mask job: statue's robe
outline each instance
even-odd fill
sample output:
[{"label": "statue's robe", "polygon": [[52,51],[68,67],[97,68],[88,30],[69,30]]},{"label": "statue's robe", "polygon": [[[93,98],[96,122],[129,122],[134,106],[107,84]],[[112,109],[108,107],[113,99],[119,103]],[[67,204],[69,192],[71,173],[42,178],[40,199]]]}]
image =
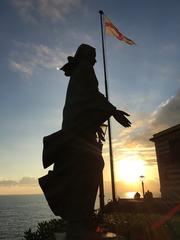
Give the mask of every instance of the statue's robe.
[{"label": "statue's robe", "polygon": [[67,91],[66,100],[63,113],[63,120],[62,129],[77,129],[83,132],[87,130],[93,129],[97,129],[100,125],[110,117],[116,109],[104,96],[104,95],[100,93],[98,87],[98,83],[93,67],[90,63],[84,61],[80,62],[74,71],[70,79]]},{"label": "statue's robe", "polygon": [[68,86],[65,104],[63,112],[63,117],[62,130],[44,138],[43,163],[44,167],[47,167],[53,163],[54,163],[54,169],[46,176],[39,179],[39,183],[54,214],[62,217],[67,220],[83,219],[88,218],[92,215],[98,187],[104,164],[102,156],[102,144],[100,139],[97,134],[99,128],[113,113],[117,109],[98,91],[98,82],[92,65],[87,61],[80,61],[72,73]]}]

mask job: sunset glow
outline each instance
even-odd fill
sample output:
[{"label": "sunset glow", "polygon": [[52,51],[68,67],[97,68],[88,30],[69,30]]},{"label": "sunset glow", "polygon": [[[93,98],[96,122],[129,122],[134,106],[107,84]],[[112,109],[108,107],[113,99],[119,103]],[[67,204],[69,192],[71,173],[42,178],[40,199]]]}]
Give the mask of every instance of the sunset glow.
[{"label": "sunset glow", "polygon": [[139,176],[145,174],[145,166],[144,161],[136,158],[132,159],[130,159],[126,158],[128,159],[119,160],[116,165],[116,172],[118,176],[119,180],[123,180],[124,182],[131,183],[137,183],[135,182],[139,181]]},{"label": "sunset glow", "polygon": [[[72,1],[28,0],[9,0],[1,2],[1,12],[2,20],[0,24],[2,31],[0,39],[1,43],[1,49],[0,66],[1,70],[0,105],[1,113],[0,124],[1,128],[0,149],[0,195],[8,194],[30,194],[42,192],[39,186],[37,179],[47,173],[53,166],[48,169],[43,169],[42,156],[43,138],[61,129],[63,118],[63,112],[69,80],[62,71],[58,71],[67,61],[67,56],[73,56],[78,46],[83,43],[90,45],[96,49],[96,62],[94,68],[98,82],[99,91],[105,95],[103,60],[101,38],[101,28],[98,10],[102,9],[119,31],[135,41],[136,45],[130,46],[111,36],[105,35],[107,57],[107,77],[109,93],[109,100],[114,107],[130,114],[128,118],[132,123],[132,127],[124,128],[112,115],[111,119],[113,166],[116,195],[122,197],[128,192],[128,197],[132,197],[134,192],[142,192],[140,175],[145,176],[144,181],[145,191],[149,190],[160,197],[160,186],[156,152],[154,142],[150,141],[153,135],[180,123],[180,71],[179,67],[180,57],[180,30],[179,26],[180,18],[179,10],[180,2],[176,0],[172,3],[167,1],[146,1],[131,1],[131,6],[128,1],[86,1],[76,0]],[[108,134],[108,130],[103,145],[103,153],[104,165],[103,174],[105,189],[105,195],[111,195],[112,188],[111,183],[112,178]],[[83,83],[89,87],[88,83],[85,78]]]}]

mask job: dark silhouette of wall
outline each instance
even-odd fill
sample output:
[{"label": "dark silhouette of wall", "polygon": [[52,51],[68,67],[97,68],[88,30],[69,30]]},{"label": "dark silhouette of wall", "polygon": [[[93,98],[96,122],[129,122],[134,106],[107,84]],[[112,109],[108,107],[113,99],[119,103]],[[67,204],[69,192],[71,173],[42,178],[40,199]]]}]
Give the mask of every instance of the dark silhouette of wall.
[{"label": "dark silhouette of wall", "polygon": [[149,139],[155,143],[155,144],[157,159],[159,174],[160,180],[160,184],[162,197],[171,200],[179,200],[180,198],[180,124],[177,125],[172,127],[158,133],[154,134],[153,138]]}]

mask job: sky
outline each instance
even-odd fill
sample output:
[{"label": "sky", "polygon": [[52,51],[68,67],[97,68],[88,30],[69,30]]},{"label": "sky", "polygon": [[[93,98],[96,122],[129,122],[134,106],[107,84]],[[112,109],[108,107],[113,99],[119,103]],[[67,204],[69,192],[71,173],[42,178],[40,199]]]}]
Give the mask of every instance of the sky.
[{"label": "sky", "polygon": [[[55,69],[67,62],[67,57],[74,54],[78,46],[82,43],[90,44],[96,48],[97,60],[95,68],[100,90],[104,94],[104,84],[99,10],[103,11],[117,28],[129,38],[136,42],[136,45],[130,46],[110,36],[106,36],[106,50],[108,83],[110,100],[117,108],[129,112],[133,127],[126,129],[111,119],[112,128],[114,163],[117,196],[122,196],[127,192],[141,191],[140,175],[144,175],[145,189],[151,189],[155,195],[159,195],[159,178],[154,143],[149,140],[154,134],[180,123],[180,70],[179,66],[180,58],[180,2],[176,0],[169,1],[165,0],[151,1],[138,0],[134,1],[70,0],[1,0],[0,7],[1,18],[0,25],[0,73],[0,110],[0,194],[28,194],[41,192],[37,182],[38,177],[45,175],[49,169],[44,170],[42,164],[42,138],[60,129],[62,121],[62,114],[68,81],[61,71]],[[104,170],[104,178],[107,195],[110,191],[110,179],[108,145],[106,140],[103,152],[106,166]]]}]

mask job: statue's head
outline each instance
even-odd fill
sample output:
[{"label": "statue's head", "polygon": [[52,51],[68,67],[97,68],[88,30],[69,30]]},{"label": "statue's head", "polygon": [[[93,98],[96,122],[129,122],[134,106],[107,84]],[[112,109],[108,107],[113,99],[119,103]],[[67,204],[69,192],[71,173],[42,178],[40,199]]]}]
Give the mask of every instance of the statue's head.
[{"label": "statue's head", "polygon": [[60,69],[63,70],[66,76],[71,76],[72,73],[77,64],[82,61],[86,61],[93,65],[96,63],[96,52],[95,48],[94,48],[89,45],[85,44],[81,44],[78,48],[74,56],[75,57],[69,56],[68,57],[68,63],[67,63]]},{"label": "statue's head", "polygon": [[96,60],[96,52],[95,48],[94,48],[89,45],[85,44],[81,44],[78,48],[74,56],[74,58],[78,61],[85,60],[89,62],[93,65],[95,64]]}]

